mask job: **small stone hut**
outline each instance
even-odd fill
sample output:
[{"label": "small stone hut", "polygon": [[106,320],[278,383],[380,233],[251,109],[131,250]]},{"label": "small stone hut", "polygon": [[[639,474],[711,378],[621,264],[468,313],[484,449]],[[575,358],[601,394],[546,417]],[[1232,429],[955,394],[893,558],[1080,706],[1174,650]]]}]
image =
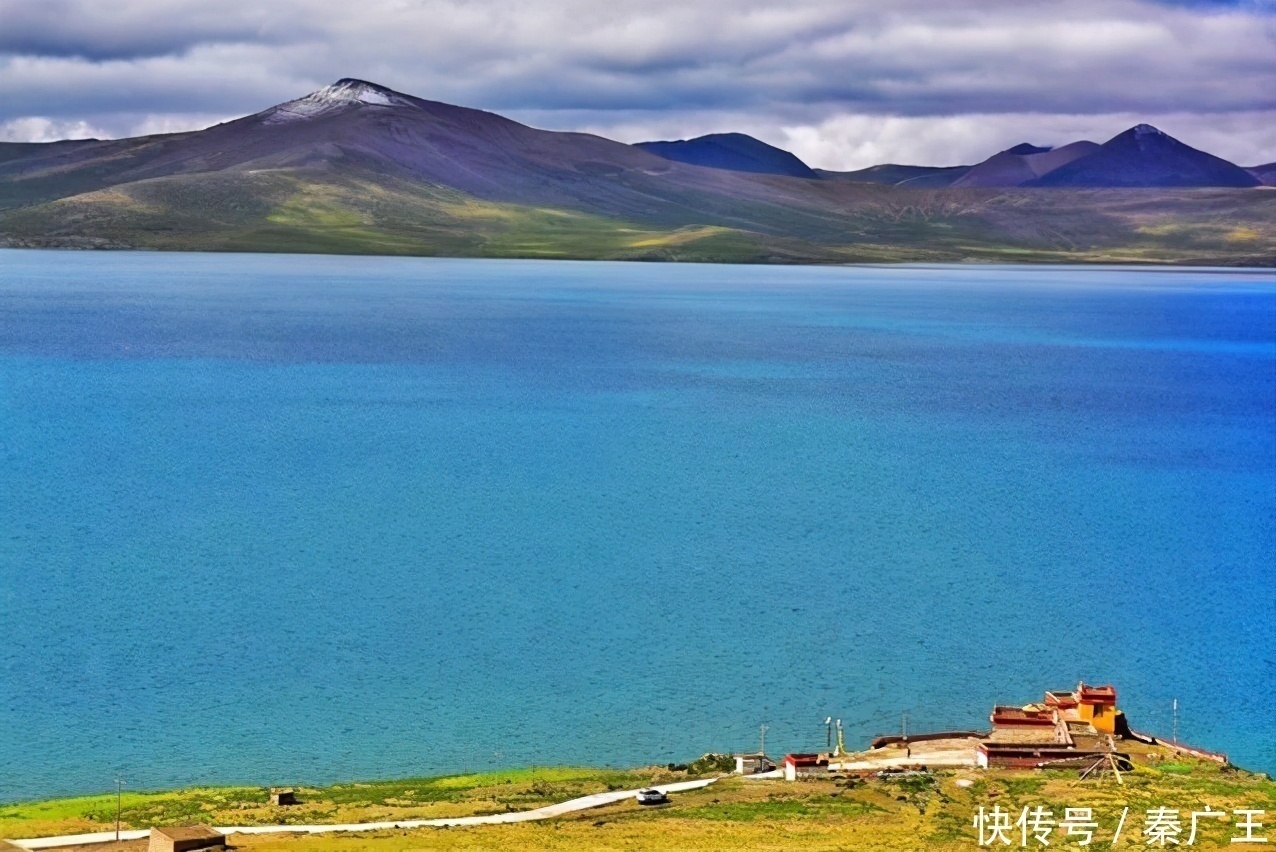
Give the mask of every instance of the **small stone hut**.
[{"label": "small stone hut", "polygon": [[193,852],[193,850],[218,849],[224,850],[226,846],[225,836],[211,827],[210,826],[176,826],[153,828],[150,834],[148,852]]},{"label": "small stone hut", "polygon": [[295,792],[292,788],[271,788],[269,794],[270,804],[278,806],[288,806],[297,804]]}]

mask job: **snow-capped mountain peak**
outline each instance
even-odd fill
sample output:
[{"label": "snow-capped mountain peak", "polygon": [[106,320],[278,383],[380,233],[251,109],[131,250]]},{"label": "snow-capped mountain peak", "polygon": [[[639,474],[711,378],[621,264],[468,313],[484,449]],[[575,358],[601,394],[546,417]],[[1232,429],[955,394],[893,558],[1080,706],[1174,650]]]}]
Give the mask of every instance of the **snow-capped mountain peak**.
[{"label": "snow-capped mountain peak", "polygon": [[343,78],[335,83],[301,98],[281,104],[268,110],[265,119],[267,123],[280,123],[313,118],[357,104],[390,107],[410,105],[405,98],[392,90],[361,80],[350,78]]}]

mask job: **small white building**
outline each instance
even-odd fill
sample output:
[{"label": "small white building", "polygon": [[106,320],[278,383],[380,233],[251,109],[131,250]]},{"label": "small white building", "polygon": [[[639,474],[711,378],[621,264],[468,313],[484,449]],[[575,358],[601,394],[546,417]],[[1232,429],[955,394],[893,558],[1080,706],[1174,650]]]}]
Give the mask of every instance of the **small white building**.
[{"label": "small white building", "polygon": [[734,755],[736,774],[745,775],[759,774],[773,770],[775,767],[771,760],[764,754],[760,753]]}]

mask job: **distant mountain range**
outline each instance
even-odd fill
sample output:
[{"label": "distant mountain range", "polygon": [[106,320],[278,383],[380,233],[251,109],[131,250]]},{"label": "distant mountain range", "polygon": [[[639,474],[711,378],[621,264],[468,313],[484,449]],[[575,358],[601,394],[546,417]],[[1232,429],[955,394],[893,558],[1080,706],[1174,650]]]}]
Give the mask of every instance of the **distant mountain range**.
[{"label": "distant mountain range", "polygon": [[1024,142],[972,166],[943,167],[882,165],[851,172],[818,172],[825,179],[845,179],[912,187],[1105,187],[1110,188],[1233,187],[1276,186],[1276,163],[1246,169],[1184,144],[1149,125],[1137,125],[1101,145],[1088,141],[1078,141],[1057,148],[1039,147]]},{"label": "distant mountain range", "polygon": [[0,245],[330,252],[771,262],[1011,260],[1273,264],[1276,257],[1276,193],[1254,188],[1276,178],[1276,164],[1245,170],[1141,124],[1101,145],[1082,141],[1054,149],[1022,144],[969,167],[883,166],[843,173],[811,169],[793,154],[742,134],[717,134],[689,140],[628,145],[591,135],[537,130],[491,113],[421,99],[364,81],[344,79],[317,92],[202,131],[116,140],[81,140],[39,144],[0,143]]},{"label": "distant mountain range", "polygon": [[1102,147],[1090,141],[1079,141],[1055,149],[1040,148],[1025,144],[1020,145],[999,153],[971,168],[952,182],[951,186],[968,186],[999,187],[1032,185],[1042,177],[1065,165],[1088,157]]},{"label": "distant mountain range", "polygon": [[784,175],[818,180],[819,175],[793,154],[741,133],[703,135],[692,140],[644,142],[636,146],[669,160],[695,165],[744,172]]},{"label": "distant mountain range", "polygon": [[731,170],[828,179],[845,179],[913,186],[948,187],[1253,187],[1273,179],[1271,165],[1247,170],[1222,159],[1190,147],[1147,124],[1131,128],[1101,145],[1084,140],[1054,148],[1021,143],[973,166],[941,167],[883,165],[853,172],[813,171],[794,155],[742,134],[719,134],[686,141],[642,143],[638,146],[671,160]]}]

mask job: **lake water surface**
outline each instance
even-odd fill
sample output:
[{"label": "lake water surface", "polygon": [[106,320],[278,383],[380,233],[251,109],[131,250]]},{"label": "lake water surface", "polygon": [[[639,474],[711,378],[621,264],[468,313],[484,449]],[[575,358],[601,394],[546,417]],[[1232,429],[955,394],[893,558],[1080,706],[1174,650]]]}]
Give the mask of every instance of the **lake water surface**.
[{"label": "lake water surface", "polygon": [[994,701],[1023,703],[1082,679],[1115,683],[1134,728],[1169,734],[1171,699],[1180,699],[1180,736],[1257,770],[1276,771],[1276,288],[1271,271],[967,267],[797,268],[275,256],[1,251],[0,284],[0,801],[106,789],[121,774],[135,790],[193,784],[317,782],[553,763],[637,765],[753,746],[765,721],[770,752],[823,747],[825,716],[841,716],[855,745],[910,718],[910,729],[983,726]]}]

